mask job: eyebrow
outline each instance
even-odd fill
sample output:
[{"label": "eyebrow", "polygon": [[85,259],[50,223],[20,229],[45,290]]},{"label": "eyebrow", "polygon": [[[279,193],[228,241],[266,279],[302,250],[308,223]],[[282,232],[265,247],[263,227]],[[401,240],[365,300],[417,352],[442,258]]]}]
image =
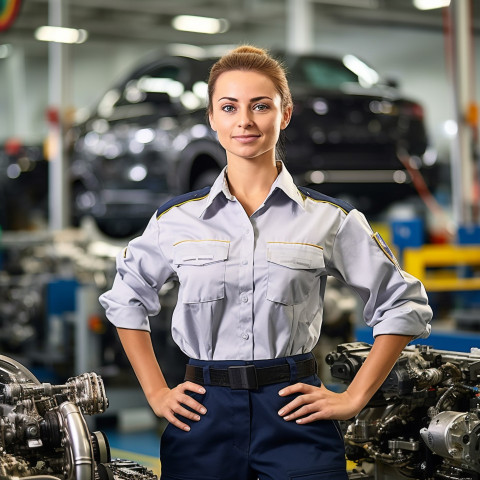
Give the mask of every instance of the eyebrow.
[{"label": "eyebrow", "polygon": [[[254,97],[250,99],[250,102],[254,102],[259,101],[265,99],[274,100],[270,97],[266,96],[261,96],[257,97]],[[218,101],[225,100],[236,102],[239,100],[233,97],[223,97],[218,100]]]}]

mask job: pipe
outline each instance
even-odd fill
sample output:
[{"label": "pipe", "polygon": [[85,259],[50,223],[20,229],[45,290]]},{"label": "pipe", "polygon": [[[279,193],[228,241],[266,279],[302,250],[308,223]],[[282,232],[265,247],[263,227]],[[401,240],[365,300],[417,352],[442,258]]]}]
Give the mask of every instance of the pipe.
[{"label": "pipe", "polygon": [[68,441],[70,444],[74,467],[68,474],[67,480],[94,480],[94,467],[93,452],[90,438],[90,434],[84,418],[77,405],[71,402],[64,402],[59,406],[59,411],[68,434]]}]

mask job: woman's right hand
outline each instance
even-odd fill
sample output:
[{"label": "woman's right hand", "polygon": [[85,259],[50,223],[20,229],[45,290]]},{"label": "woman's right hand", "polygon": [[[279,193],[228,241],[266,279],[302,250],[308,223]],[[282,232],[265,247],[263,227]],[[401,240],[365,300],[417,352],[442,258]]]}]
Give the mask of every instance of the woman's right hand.
[{"label": "woman's right hand", "polygon": [[[187,381],[171,389],[167,387],[163,388],[157,390],[148,397],[149,404],[157,416],[165,418],[169,422],[176,427],[185,431],[190,431],[190,427],[179,419],[176,415],[180,415],[195,422],[200,420],[202,415],[206,414],[207,409],[185,392],[189,391],[201,394],[206,394],[204,387],[189,381]],[[193,411],[186,408],[187,405]]]}]

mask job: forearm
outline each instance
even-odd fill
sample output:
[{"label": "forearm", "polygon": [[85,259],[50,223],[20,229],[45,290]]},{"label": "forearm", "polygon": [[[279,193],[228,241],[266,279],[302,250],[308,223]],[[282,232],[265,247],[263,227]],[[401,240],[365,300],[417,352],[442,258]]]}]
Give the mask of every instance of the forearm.
[{"label": "forearm", "polygon": [[118,334],[123,347],[147,399],[160,389],[168,387],[155,355],[149,331],[117,328]]},{"label": "forearm", "polygon": [[200,415],[204,415],[206,411],[202,404],[187,395],[187,391],[192,391],[202,394],[206,393],[204,388],[191,382],[185,382],[171,389],[168,387],[155,355],[149,331],[117,328],[118,334],[128,358],[133,368],[148,401],[155,414],[166,419],[178,428],[186,431],[190,431],[190,426],[182,422],[176,415],[180,415],[195,422],[200,420]]},{"label": "forearm", "polygon": [[380,335],[376,337],[371,350],[367,358],[351,383],[347,389],[348,394],[354,401],[360,411],[368,402],[385,380],[393,367],[400,354],[407,344],[411,341],[413,337],[402,335]]}]

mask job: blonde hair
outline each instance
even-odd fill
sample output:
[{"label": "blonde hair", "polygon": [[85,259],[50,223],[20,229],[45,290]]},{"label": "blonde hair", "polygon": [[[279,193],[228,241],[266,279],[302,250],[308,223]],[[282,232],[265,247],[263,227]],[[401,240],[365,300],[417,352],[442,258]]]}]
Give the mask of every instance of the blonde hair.
[{"label": "blonde hair", "polygon": [[286,76],[286,72],[282,64],[270,55],[266,50],[256,47],[248,45],[243,45],[238,47],[221,57],[211,68],[208,83],[208,96],[209,100],[208,107],[208,112],[212,114],[212,105],[211,101],[215,90],[216,81],[221,74],[230,71],[238,70],[243,71],[254,71],[262,74],[271,79],[281,98],[283,111],[287,108],[293,106],[292,98]]}]

